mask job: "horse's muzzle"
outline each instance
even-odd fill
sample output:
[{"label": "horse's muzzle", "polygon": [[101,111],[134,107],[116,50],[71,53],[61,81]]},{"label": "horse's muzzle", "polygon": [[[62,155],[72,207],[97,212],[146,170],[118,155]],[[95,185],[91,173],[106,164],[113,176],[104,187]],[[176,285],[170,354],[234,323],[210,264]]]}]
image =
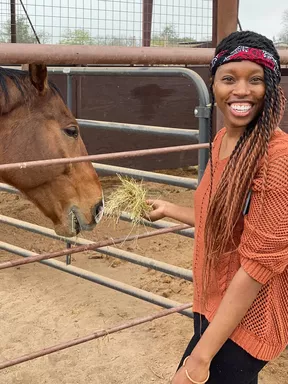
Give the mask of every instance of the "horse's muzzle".
[{"label": "horse's muzzle", "polygon": [[94,208],[93,216],[95,220],[95,223],[98,224],[101,220],[103,216],[104,212],[104,198],[102,198],[102,199]]}]

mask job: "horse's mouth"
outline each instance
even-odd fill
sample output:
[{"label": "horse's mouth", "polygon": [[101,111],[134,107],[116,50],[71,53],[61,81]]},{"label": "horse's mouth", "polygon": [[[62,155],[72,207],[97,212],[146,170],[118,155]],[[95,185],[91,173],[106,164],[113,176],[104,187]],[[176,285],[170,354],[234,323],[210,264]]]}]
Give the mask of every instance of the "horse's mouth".
[{"label": "horse's mouth", "polygon": [[69,215],[70,216],[71,214],[71,225],[72,233],[76,235],[78,235],[81,231],[81,225],[76,213],[72,210],[71,211]]},{"label": "horse's mouth", "polygon": [[71,228],[73,234],[77,235],[82,231],[90,231],[94,229],[94,228],[100,221],[102,219],[104,210],[103,203],[101,203],[94,208],[92,215],[92,219],[90,223],[84,222],[86,221],[82,214],[76,207],[72,207],[70,211],[69,216]]}]

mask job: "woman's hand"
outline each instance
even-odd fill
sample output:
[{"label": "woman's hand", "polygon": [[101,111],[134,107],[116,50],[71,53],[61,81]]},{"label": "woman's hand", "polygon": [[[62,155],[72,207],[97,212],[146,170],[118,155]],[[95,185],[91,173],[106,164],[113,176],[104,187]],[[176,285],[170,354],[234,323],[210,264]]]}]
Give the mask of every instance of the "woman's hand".
[{"label": "woman's hand", "polygon": [[187,377],[185,371],[187,370],[189,375],[192,380],[199,383],[204,382],[207,378],[209,373],[210,363],[208,362],[200,361],[196,359],[195,359],[191,354],[187,360],[186,359],[185,365],[180,368],[175,375],[172,380],[171,384],[191,384],[191,382]]},{"label": "woman's hand", "polygon": [[161,200],[146,200],[147,204],[151,206],[153,210],[143,217],[153,222],[157,220],[162,219],[165,217],[173,219],[186,224],[190,226],[194,226],[195,222],[195,215],[194,208],[184,207],[167,201]]},{"label": "woman's hand", "polygon": [[153,210],[146,215],[145,218],[153,222],[164,218],[166,216],[165,211],[166,206],[170,203],[167,202],[162,200],[147,200],[146,203],[150,206],[152,206]]}]

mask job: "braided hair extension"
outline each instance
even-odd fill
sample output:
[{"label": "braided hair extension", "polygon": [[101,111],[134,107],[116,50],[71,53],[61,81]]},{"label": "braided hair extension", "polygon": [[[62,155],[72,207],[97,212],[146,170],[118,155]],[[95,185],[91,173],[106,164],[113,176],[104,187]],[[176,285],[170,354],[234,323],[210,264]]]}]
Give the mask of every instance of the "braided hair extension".
[{"label": "braided hair extension", "polygon": [[[205,229],[205,261],[203,271],[204,302],[211,273],[219,261],[219,257],[229,250],[231,252],[231,245],[236,246],[233,241],[233,232],[242,212],[254,178],[258,170],[259,161],[263,161],[262,203],[263,203],[268,169],[268,148],[271,137],[280,122],[284,112],[286,100],[283,91],[279,85],[280,79],[272,69],[264,67],[265,96],[262,113],[254,121],[249,124],[237,143],[224,170],[218,186],[212,197],[213,162],[210,151],[211,180],[209,205]],[[225,50],[230,51],[242,45],[267,51],[275,57],[280,69],[280,59],[273,42],[264,36],[254,32],[245,31],[243,32],[234,32],[222,41],[216,49],[215,55]],[[211,125],[212,123],[214,102],[215,98],[212,91],[212,98]],[[212,86],[214,80],[212,77]]]},{"label": "braided hair extension", "polygon": [[210,176],[210,182],[209,197],[209,201],[211,200],[211,196],[213,187],[213,170],[212,151],[213,131],[213,119],[215,104],[215,97],[213,93],[213,86],[211,82],[210,88],[211,100],[210,113],[210,117],[209,136],[209,148]]}]

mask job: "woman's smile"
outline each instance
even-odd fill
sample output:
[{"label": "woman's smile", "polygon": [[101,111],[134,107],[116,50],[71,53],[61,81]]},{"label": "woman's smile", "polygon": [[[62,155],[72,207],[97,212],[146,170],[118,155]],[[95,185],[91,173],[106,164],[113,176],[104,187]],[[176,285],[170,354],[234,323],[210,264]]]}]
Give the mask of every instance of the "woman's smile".
[{"label": "woman's smile", "polygon": [[213,85],[213,90],[217,104],[224,116],[225,121],[225,125],[228,130],[237,128],[239,130],[243,132],[251,121],[252,121],[262,112],[265,94],[264,71],[260,65],[249,61],[241,61],[239,62],[230,62],[219,67],[216,73]]},{"label": "woman's smile", "polygon": [[253,111],[254,104],[251,102],[242,102],[236,101],[238,102],[232,102],[228,103],[228,105],[230,108],[231,113],[235,116],[240,117],[245,117],[250,115]]}]

